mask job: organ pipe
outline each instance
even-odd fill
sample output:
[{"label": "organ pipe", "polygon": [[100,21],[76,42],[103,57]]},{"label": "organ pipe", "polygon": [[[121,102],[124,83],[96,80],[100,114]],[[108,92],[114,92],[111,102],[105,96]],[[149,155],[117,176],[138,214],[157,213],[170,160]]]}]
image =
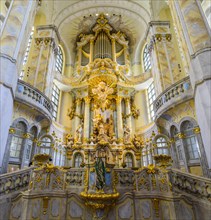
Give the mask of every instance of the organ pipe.
[{"label": "organ pipe", "polygon": [[107,35],[104,31],[101,31],[98,35],[94,45],[94,59],[99,58],[103,59],[104,58],[112,58],[112,49],[111,42]]}]

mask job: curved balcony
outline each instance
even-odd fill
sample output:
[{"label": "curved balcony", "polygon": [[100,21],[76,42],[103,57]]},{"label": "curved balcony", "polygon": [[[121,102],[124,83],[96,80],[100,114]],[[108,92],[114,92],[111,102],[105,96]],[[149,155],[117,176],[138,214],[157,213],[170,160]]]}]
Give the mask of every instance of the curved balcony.
[{"label": "curved balcony", "polygon": [[189,76],[188,76],[177,82],[168,88],[162,93],[157,97],[153,104],[154,106],[154,110],[156,115],[156,119],[160,117],[164,112],[175,106],[179,104],[192,98],[193,98],[193,91],[191,85]]},{"label": "curved balcony", "polygon": [[21,80],[18,80],[18,84],[16,90],[15,96],[15,100],[31,107],[36,110],[43,115],[50,121],[52,120],[52,113],[53,107],[50,100],[41,92],[40,91],[29,84]]}]

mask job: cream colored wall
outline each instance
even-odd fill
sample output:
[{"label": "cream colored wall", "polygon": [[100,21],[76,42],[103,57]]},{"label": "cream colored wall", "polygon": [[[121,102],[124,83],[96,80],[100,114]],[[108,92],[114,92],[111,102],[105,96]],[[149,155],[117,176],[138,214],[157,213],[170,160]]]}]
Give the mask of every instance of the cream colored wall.
[{"label": "cream colored wall", "polygon": [[[161,11],[159,15],[159,20],[168,21],[170,21],[170,31],[172,35],[172,39],[171,42],[174,46],[174,51],[176,55],[177,60],[181,67],[181,72],[180,76],[178,80],[182,79],[183,78],[187,75],[187,69],[186,71],[182,61],[182,58],[178,43],[177,37],[174,28],[174,26],[170,10],[169,8],[166,8],[162,10]],[[179,69],[177,65],[178,71]]]},{"label": "cream colored wall", "polygon": [[144,90],[142,90],[137,93],[136,92],[135,99],[135,104],[137,108],[138,109],[140,110],[140,114],[138,118],[138,119],[135,120],[135,130],[139,130],[141,127],[145,126],[149,123],[148,116],[147,108],[146,91]]},{"label": "cream colored wall", "polygon": [[135,76],[137,76],[143,73],[144,72],[141,64],[133,64],[135,65],[131,66],[132,75]]},{"label": "cream colored wall", "polygon": [[72,97],[70,93],[66,92],[62,92],[61,96],[60,105],[60,113],[58,122],[65,127],[70,130],[72,129],[72,122],[68,116],[67,113],[68,115],[68,109],[71,109],[72,105]]}]

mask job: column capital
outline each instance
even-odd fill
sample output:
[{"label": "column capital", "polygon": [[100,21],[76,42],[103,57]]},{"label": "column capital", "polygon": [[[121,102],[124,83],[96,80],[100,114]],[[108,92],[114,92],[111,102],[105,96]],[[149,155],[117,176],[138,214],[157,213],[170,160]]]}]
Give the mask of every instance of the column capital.
[{"label": "column capital", "polygon": [[77,98],[75,102],[77,103],[75,104],[81,104],[82,100],[81,98]]},{"label": "column capital", "polygon": [[183,139],[187,136],[183,133],[178,133],[177,135],[179,139]]},{"label": "column capital", "polygon": [[91,102],[91,98],[87,96],[88,97],[84,97],[84,100],[86,104],[89,104]]},{"label": "column capital", "polygon": [[117,104],[120,104],[122,100],[122,97],[120,96],[116,96],[115,101],[116,99]]},{"label": "column capital", "polygon": [[30,138],[30,133],[24,133],[23,136],[23,138],[28,139]]},{"label": "column capital", "polygon": [[199,134],[200,133],[200,129],[198,125],[197,127],[194,127],[193,130],[194,134]]},{"label": "column capital", "polygon": [[16,128],[10,128],[9,131],[10,134],[14,134],[16,130],[14,129]]},{"label": "column capital", "polygon": [[126,97],[125,100],[126,104],[129,104],[130,102],[130,97]]}]

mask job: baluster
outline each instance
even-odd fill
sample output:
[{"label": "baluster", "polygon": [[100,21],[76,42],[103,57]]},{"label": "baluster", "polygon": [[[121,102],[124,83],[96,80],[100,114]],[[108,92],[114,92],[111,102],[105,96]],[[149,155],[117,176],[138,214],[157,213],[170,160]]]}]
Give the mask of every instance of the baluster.
[{"label": "baluster", "polygon": [[178,92],[179,87],[177,85],[175,88],[175,95],[179,95],[179,90]]},{"label": "baluster", "polygon": [[26,95],[27,93],[27,87],[25,85],[24,88],[23,94]]},{"label": "baluster", "polygon": [[175,95],[175,91],[174,93],[175,89],[176,88],[172,88],[171,93],[172,93],[171,95],[172,99]]},{"label": "baluster", "polygon": [[32,94],[32,99],[35,99],[36,95],[36,93],[33,89]]},{"label": "baluster", "polygon": [[29,87],[28,90],[28,97],[32,97],[31,92],[32,94],[32,91]]},{"label": "baluster", "polygon": [[181,87],[180,92],[183,93],[184,91],[184,85],[182,84],[179,86]]}]

